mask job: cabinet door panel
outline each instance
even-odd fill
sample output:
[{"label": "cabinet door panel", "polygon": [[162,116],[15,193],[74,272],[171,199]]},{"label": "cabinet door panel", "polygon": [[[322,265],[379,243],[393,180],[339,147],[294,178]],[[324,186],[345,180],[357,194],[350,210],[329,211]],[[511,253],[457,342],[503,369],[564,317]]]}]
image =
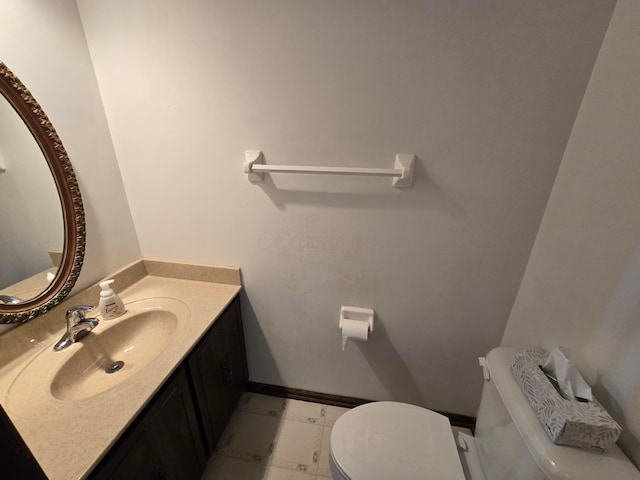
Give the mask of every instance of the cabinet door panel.
[{"label": "cabinet door panel", "polygon": [[215,332],[214,343],[214,350],[221,373],[224,385],[223,404],[222,406],[225,418],[231,415],[244,388],[242,370],[242,356],[238,347],[239,343],[239,338],[237,324],[237,320],[233,317],[236,312],[230,307],[229,316],[224,323],[221,323],[219,327]]},{"label": "cabinet door panel", "polygon": [[146,422],[139,422],[133,430],[129,430],[125,435],[108,454],[90,476],[91,480],[132,480],[136,479],[145,480],[154,480],[152,468],[158,464],[159,460],[151,444],[151,436],[147,428]]},{"label": "cabinet door panel", "polygon": [[193,401],[189,388],[185,369],[181,368],[163,389],[150,406],[126,433],[92,474],[92,480],[197,480],[201,475],[205,461],[204,447],[200,434]]},{"label": "cabinet door panel", "polygon": [[159,460],[156,456],[155,451],[149,448],[149,444],[150,436],[145,432],[131,449],[108,477],[103,477],[112,480],[120,479],[123,480],[155,480],[153,468],[159,464]]},{"label": "cabinet door panel", "polygon": [[208,448],[208,453],[211,454],[224,430],[227,421],[226,402],[224,395],[225,383],[223,370],[216,353],[217,342],[216,337],[210,334],[203,341],[197,350],[188,361],[192,377],[200,414]]},{"label": "cabinet door panel", "polygon": [[238,298],[236,298],[220,317],[189,359],[189,365],[194,387],[210,455],[213,451],[246,385],[247,375],[244,344]]},{"label": "cabinet door panel", "polygon": [[158,408],[148,427],[154,447],[160,461],[155,469],[157,475],[168,480],[198,479],[204,466],[205,461],[204,450],[198,427],[193,401],[189,389],[186,377],[183,372],[174,382],[174,386],[159,403]]}]

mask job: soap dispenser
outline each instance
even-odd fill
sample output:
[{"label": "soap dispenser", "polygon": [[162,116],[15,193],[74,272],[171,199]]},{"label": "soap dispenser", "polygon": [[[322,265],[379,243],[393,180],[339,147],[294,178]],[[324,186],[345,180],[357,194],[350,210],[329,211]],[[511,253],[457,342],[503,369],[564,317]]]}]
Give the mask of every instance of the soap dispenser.
[{"label": "soap dispenser", "polygon": [[110,288],[110,284],[114,282],[113,278],[99,283],[102,290],[100,293],[99,310],[103,319],[107,320],[116,318],[125,313],[125,308],[123,302],[117,294]]}]

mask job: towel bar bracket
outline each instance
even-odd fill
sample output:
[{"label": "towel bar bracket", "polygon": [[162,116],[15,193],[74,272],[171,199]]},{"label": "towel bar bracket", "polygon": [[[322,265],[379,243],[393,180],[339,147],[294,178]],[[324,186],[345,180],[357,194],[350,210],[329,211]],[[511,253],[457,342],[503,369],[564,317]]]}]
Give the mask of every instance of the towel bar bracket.
[{"label": "towel bar bracket", "polygon": [[393,186],[397,188],[411,188],[413,181],[413,176],[416,156],[412,154],[397,154],[395,158],[395,162],[394,166],[396,170],[401,170],[402,173],[400,177],[393,179]]},{"label": "towel bar bracket", "polygon": [[244,171],[248,176],[248,180],[253,183],[260,182],[264,181],[264,173],[260,172],[254,172],[253,169],[254,165],[260,164],[264,164],[264,156],[262,151],[256,150],[246,150],[245,153]]}]

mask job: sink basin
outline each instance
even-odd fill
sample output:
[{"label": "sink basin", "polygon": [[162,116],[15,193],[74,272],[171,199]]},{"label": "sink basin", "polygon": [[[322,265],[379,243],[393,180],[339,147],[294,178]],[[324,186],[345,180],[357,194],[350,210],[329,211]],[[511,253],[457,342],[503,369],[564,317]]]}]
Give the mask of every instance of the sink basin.
[{"label": "sink basin", "polygon": [[[40,401],[51,399],[63,402],[76,402],[96,396],[121,384],[144,369],[162,354],[180,332],[179,325],[190,317],[190,312],[187,306],[179,300],[168,298],[152,298],[126,304],[127,312],[117,319],[101,321],[95,329],[79,341],[59,353],[48,347],[35,357],[15,379],[8,392],[8,408],[17,414],[30,414],[24,406],[33,402],[33,397],[39,396],[37,389],[45,388]],[[25,397],[31,397],[30,401],[25,402]]]},{"label": "sink basin", "polygon": [[135,314],[102,332],[87,336],[80,342],[79,347],[66,361],[52,380],[51,387],[51,395],[61,400],[78,400],[98,394],[129,378],[132,374],[155,359],[169,344],[178,324],[178,319],[174,311],[149,309]]}]

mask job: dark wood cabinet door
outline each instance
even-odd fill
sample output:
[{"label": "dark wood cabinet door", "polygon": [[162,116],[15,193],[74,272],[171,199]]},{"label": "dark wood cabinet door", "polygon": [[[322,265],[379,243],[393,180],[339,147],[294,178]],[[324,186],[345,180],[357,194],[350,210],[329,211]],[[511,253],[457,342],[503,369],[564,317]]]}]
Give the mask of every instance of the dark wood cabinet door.
[{"label": "dark wood cabinet door", "polygon": [[226,425],[226,412],[225,406],[226,402],[224,397],[225,383],[223,372],[216,353],[216,344],[214,336],[209,336],[202,341],[199,347],[189,359],[189,367],[191,374],[206,441],[208,454],[212,453]]},{"label": "dark wood cabinet door", "polygon": [[189,366],[202,423],[208,447],[208,454],[212,453],[248,381],[246,358],[239,303],[239,299],[236,297],[199,344],[189,359]]},{"label": "dark wood cabinet door", "polygon": [[199,479],[204,467],[206,459],[193,401],[189,386],[185,369],[181,368],[176,372],[171,380],[162,390],[95,470],[91,476],[91,480],[176,480]]},{"label": "dark wood cabinet door", "polygon": [[110,457],[108,461],[100,465],[92,477],[92,480],[114,480],[118,479],[127,480],[132,480],[136,479],[145,480],[155,480],[153,476],[153,467],[159,464],[159,459],[152,447],[151,442],[151,436],[143,425],[135,440],[124,445],[115,447],[118,452],[117,459]]},{"label": "dark wood cabinet door", "polygon": [[225,404],[223,410],[227,420],[232,414],[247,383],[246,360],[244,349],[244,342],[241,319],[239,308],[239,302],[233,302],[227,310],[228,316],[214,334],[215,351],[222,373],[225,388],[224,395]]},{"label": "dark wood cabinet door", "polygon": [[159,400],[155,414],[150,420],[147,429],[158,460],[153,466],[152,473],[162,480],[199,479],[206,461],[204,446],[200,432],[193,399],[190,393],[186,375],[183,370],[182,374],[174,380],[172,388]]}]

